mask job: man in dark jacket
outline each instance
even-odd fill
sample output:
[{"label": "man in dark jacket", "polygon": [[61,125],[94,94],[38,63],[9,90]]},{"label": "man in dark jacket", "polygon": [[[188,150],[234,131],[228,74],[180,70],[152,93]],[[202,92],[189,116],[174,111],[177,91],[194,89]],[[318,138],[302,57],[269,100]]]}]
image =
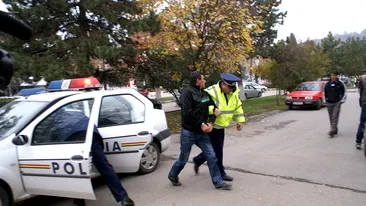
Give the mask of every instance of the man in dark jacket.
[{"label": "man in dark jacket", "polygon": [[337,76],[338,74],[337,72],[333,72],[332,71],[330,80],[327,83],[324,90],[329,116],[331,128],[330,132],[328,134],[332,137],[338,133],[338,128],[337,128],[339,117],[341,106],[341,99],[342,101],[344,94],[345,96],[345,88],[343,83],[339,80]]},{"label": "man in dark jacket", "polygon": [[361,149],[361,146],[362,140],[364,137],[364,132],[366,120],[366,70],[365,68],[364,73],[360,78],[359,87],[359,93],[360,95],[359,100],[359,104],[361,108],[360,125],[359,123],[358,131],[356,137],[356,147],[357,149]]},{"label": "man in dark jacket", "polygon": [[[212,131],[212,122],[208,123],[208,109],[209,105],[215,105],[210,97],[203,89],[205,86],[205,81],[203,75],[195,70],[190,76],[190,84],[182,93],[180,97],[182,124],[182,128],[180,140],[181,144],[179,157],[172,167],[169,173],[168,178],[174,186],[181,186],[178,175],[183,169],[187,162],[193,145],[196,144],[202,151],[206,157],[212,181],[215,187],[222,190],[231,190],[231,185],[223,181],[220,171],[217,165],[217,159],[209,138],[207,134]],[[218,108],[214,108],[214,112],[215,114]]]}]

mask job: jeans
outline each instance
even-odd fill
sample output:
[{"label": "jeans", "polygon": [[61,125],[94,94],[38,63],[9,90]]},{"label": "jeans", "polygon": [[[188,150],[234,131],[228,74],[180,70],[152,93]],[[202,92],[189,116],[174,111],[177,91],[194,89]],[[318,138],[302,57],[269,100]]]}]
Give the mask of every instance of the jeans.
[{"label": "jeans", "polygon": [[207,160],[210,173],[212,181],[215,186],[221,185],[223,182],[219,169],[217,165],[217,160],[212,146],[208,136],[206,133],[200,133],[192,132],[184,129],[183,128],[181,132],[180,143],[181,141],[180,154],[178,160],[174,164],[169,172],[169,176],[176,178],[181,172],[188,161],[192,146],[195,144],[201,149]]},{"label": "jeans", "polygon": [[338,132],[338,127],[339,116],[341,108],[341,102],[331,103],[327,102],[327,107],[330,121],[331,129],[330,131],[333,132]]},{"label": "jeans", "polygon": [[361,107],[360,123],[359,125],[357,134],[356,139],[356,143],[362,143],[362,139],[364,138],[364,132],[366,120],[366,104],[363,104]]},{"label": "jeans", "polygon": [[[216,129],[214,128],[208,135],[209,137],[214,150],[218,161],[217,162],[218,168],[219,166],[220,173],[222,176],[226,175],[224,166],[223,165],[223,150],[225,133],[225,129]],[[193,159],[195,163],[198,166],[200,166],[207,160],[202,152],[200,154]]]}]

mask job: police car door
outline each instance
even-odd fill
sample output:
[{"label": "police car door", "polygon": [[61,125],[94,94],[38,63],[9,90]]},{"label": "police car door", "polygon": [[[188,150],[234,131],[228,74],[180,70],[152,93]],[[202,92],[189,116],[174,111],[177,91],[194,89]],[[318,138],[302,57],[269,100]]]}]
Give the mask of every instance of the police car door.
[{"label": "police car door", "polygon": [[[51,107],[39,116],[18,135],[23,139],[27,139],[26,143],[17,147],[21,175],[26,192],[30,194],[56,196],[87,199],[95,199],[93,188],[91,184],[91,177],[90,173],[92,161],[90,154],[94,124],[99,108],[98,102],[86,93],[68,97],[60,101]],[[92,110],[84,108],[88,104]]]},{"label": "police car door", "polygon": [[147,123],[145,117],[149,112],[146,106],[148,99],[137,93],[131,92],[133,93],[114,93],[111,95],[107,95],[102,97],[98,123],[98,130],[103,138],[105,146],[104,149],[106,155],[116,172],[121,173],[131,173],[136,172],[139,170],[142,154],[147,146],[152,142],[152,128],[151,124]]}]

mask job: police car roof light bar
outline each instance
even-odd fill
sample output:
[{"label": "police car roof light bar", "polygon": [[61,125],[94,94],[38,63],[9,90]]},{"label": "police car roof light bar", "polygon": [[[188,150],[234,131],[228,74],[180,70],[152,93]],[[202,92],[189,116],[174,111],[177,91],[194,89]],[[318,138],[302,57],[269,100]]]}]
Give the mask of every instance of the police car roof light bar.
[{"label": "police car roof light bar", "polygon": [[78,90],[97,89],[101,89],[102,87],[100,83],[96,78],[92,77],[89,77],[85,78],[68,79],[62,80],[57,80],[50,82],[49,86],[48,87],[48,92],[63,91]]}]

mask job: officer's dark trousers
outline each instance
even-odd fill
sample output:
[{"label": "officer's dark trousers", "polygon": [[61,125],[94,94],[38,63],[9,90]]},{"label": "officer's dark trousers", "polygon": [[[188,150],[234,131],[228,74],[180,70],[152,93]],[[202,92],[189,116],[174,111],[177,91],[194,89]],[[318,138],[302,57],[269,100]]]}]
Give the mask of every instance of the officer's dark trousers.
[{"label": "officer's dark trousers", "polygon": [[[103,151],[102,145],[101,144],[95,136],[93,139],[91,150],[93,162],[94,165],[98,171],[104,179],[107,186],[108,186],[114,197],[117,202],[120,202],[127,199],[128,197],[127,191],[124,189],[121,183],[119,178],[115,172],[113,168],[109,163]],[[84,200],[79,200],[79,199],[73,202],[80,206],[85,205],[85,204]]]},{"label": "officer's dark trousers", "polygon": [[[217,129],[213,128],[211,132],[209,133],[208,134],[212,145],[216,155],[217,160],[217,164],[219,168],[221,174],[223,177],[226,173],[225,174],[225,169],[223,165],[223,150],[225,133],[225,129]],[[197,166],[199,166],[203,164],[206,160],[206,159],[203,153],[201,152],[198,156],[194,157],[193,160]]]}]

